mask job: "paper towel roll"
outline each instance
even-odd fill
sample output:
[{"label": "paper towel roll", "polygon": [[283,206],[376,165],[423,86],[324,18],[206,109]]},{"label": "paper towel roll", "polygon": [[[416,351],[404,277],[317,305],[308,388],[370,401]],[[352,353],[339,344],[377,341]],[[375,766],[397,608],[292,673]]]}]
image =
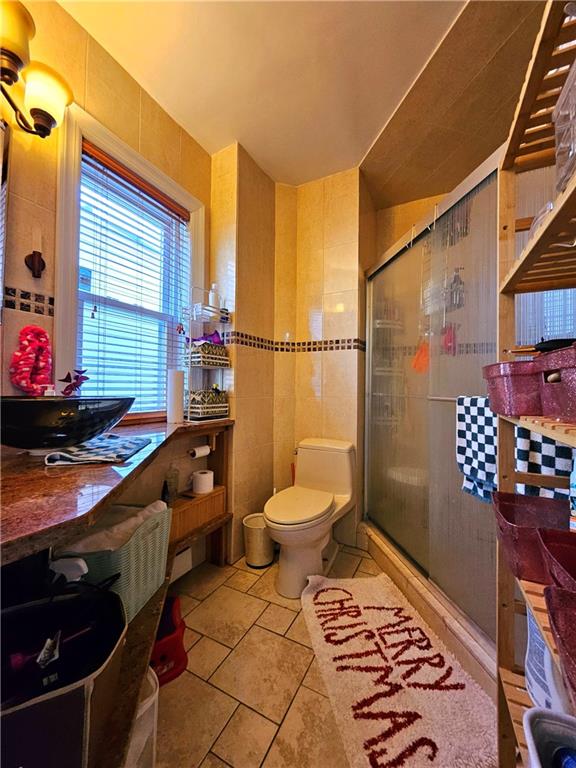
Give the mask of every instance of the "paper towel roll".
[{"label": "paper towel roll", "polygon": [[183,405],[184,399],[184,372],[179,370],[169,369],[167,379],[167,423],[180,423],[184,421]]},{"label": "paper towel roll", "polygon": [[209,455],[210,451],[210,447],[207,445],[203,445],[194,448],[189,451],[189,454],[192,459],[201,458]]},{"label": "paper towel roll", "polygon": [[200,470],[192,474],[193,492],[196,494],[208,493],[212,491],[214,486],[214,473],[210,470]]}]

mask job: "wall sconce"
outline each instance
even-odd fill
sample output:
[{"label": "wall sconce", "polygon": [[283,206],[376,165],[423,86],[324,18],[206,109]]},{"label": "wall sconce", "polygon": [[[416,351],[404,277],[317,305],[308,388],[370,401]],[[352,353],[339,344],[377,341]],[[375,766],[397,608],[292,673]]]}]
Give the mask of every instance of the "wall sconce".
[{"label": "wall sconce", "polygon": [[[0,68],[1,92],[14,112],[17,124],[23,131],[45,138],[63,119],[65,109],[73,100],[73,93],[62,77],[49,67],[37,62],[29,62],[29,42],[35,35],[35,26],[32,17],[19,0],[0,0]],[[14,100],[6,87],[14,85],[18,81],[21,70],[25,86],[24,105],[30,116],[32,124]]]}]

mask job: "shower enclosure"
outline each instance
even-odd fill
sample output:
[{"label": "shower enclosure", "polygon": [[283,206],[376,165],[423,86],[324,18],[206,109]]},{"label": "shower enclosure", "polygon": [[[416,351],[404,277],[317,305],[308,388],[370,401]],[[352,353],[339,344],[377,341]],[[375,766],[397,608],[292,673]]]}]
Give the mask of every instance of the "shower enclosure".
[{"label": "shower enclosure", "polygon": [[489,635],[495,635],[495,532],[491,507],[464,493],[455,460],[456,398],[460,394],[481,395],[485,393],[481,367],[496,360],[496,174],[492,174],[433,223],[430,228],[373,275],[369,282],[367,465],[367,515],[460,607]]}]

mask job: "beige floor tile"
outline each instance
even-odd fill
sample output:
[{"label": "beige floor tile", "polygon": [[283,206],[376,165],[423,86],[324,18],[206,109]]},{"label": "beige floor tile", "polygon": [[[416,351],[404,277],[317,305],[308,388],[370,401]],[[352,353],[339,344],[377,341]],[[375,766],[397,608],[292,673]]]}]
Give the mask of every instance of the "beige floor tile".
[{"label": "beige floor tile", "polygon": [[267,606],[266,602],[256,597],[222,586],[206,599],[193,611],[185,618],[188,626],[213,639],[230,647],[234,647],[263,612]]},{"label": "beige floor tile", "polygon": [[183,641],[185,650],[188,651],[196,643],[200,640],[201,636],[199,633],[193,630],[188,627],[184,631]]},{"label": "beige floor tile", "polygon": [[359,570],[358,569],[354,575],[354,578],[373,578],[373,575]]},{"label": "beige floor tile", "polygon": [[379,565],[372,559],[362,558],[358,567],[358,571],[366,573],[372,575],[378,575],[383,572]]},{"label": "beige floor tile", "polygon": [[354,555],[365,558],[369,558],[371,557],[368,551],[352,546],[344,545],[341,550],[346,553]]},{"label": "beige floor tile", "polygon": [[340,551],[336,557],[333,565],[328,575],[329,577],[338,578],[352,578],[360,562],[361,558],[342,551]]},{"label": "beige floor tile", "polygon": [[209,753],[201,764],[200,768],[227,768],[228,764],[223,761],[215,755],[213,753]]},{"label": "beige floor tile", "polygon": [[301,645],[255,625],[211,677],[211,683],[273,721],[279,723],[289,707],[291,701],[307,670],[313,655],[309,649]]},{"label": "beige floor tile", "polygon": [[268,607],[255,623],[264,628],[283,635],[297,616],[296,612],[272,603]]},{"label": "beige floor tile", "polygon": [[276,590],[275,583],[278,569],[278,565],[276,564],[267,571],[249,591],[249,593],[257,596],[263,599],[281,606],[295,611],[299,611],[301,607],[301,603],[300,599],[294,599],[286,598],[278,594]]},{"label": "beige floor tile", "polygon": [[199,600],[203,600],[225,582],[234,573],[234,569],[230,566],[219,567],[210,563],[205,562],[198,566],[175,582],[172,586],[177,592],[187,594]]},{"label": "beige floor tile", "polygon": [[201,602],[201,601],[183,593],[179,595],[180,599],[181,614],[183,618]]},{"label": "beige floor tile", "polygon": [[288,638],[311,648],[313,647],[304,616],[303,612],[300,612],[285,635]]},{"label": "beige floor tile", "polygon": [[235,573],[226,581],[225,585],[243,592],[247,592],[258,580],[260,577],[255,574],[239,570],[235,570]]},{"label": "beige floor tile", "polygon": [[329,700],[308,688],[301,686],[263,764],[263,768],[349,768]]},{"label": "beige floor tile", "polygon": [[199,641],[192,647],[188,653],[188,670],[205,680],[208,679],[230,652],[229,648],[207,637],[201,637]]},{"label": "beige floor tile", "polygon": [[240,705],[213,747],[213,752],[221,757],[234,768],[259,768],[262,761],[277,731],[277,725],[247,707]]},{"label": "beige floor tile", "polygon": [[327,690],[320,672],[319,664],[316,657],[312,662],[302,684],[307,687],[324,696],[328,696]]},{"label": "beige floor tile", "polygon": [[242,570],[260,576],[264,574],[268,569],[268,567],[262,568],[255,568],[248,565],[244,556],[233,564],[234,568]]},{"label": "beige floor tile", "polygon": [[189,768],[198,768],[214,742],[232,715],[237,705],[236,701],[221,691],[216,689],[189,672],[185,672],[173,681],[161,687],[159,694],[158,727],[158,747],[156,768],[174,768],[182,766]]}]

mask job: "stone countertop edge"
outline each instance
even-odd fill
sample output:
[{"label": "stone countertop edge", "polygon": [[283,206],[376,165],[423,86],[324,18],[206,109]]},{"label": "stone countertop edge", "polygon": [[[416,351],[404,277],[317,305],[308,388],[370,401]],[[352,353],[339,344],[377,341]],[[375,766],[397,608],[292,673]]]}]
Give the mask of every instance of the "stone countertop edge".
[{"label": "stone countertop edge", "polygon": [[164,447],[177,435],[188,434],[201,436],[212,434],[235,424],[230,418],[198,423],[169,424],[163,423],[116,427],[112,432],[126,436],[148,437],[152,442],[122,464],[59,466],[47,467],[42,456],[31,456],[25,452],[2,455],[1,472],[0,554],[2,566],[50,547],[59,545],[89,529],[98,517],[153,460]]}]

